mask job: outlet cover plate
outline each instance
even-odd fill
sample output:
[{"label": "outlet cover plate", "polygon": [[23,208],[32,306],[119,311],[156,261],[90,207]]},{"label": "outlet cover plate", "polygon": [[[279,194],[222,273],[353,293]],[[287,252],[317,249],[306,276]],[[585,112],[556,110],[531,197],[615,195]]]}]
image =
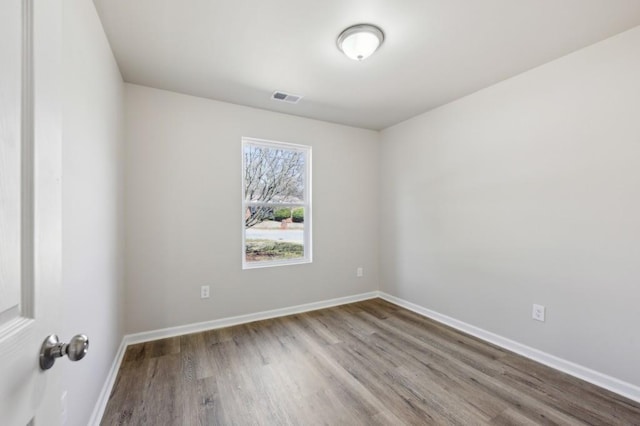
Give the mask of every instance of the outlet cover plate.
[{"label": "outlet cover plate", "polygon": [[533,304],[532,317],[535,320],[543,322],[545,321],[545,310],[546,310],[545,306],[536,304]]},{"label": "outlet cover plate", "polygon": [[202,286],[201,287],[201,299],[209,298],[210,296],[210,286],[206,285]]}]

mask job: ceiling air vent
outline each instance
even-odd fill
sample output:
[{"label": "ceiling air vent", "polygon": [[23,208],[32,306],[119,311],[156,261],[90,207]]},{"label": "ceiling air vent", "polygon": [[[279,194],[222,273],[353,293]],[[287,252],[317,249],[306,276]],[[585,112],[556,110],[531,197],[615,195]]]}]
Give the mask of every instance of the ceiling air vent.
[{"label": "ceiling air vent", "polygon": [[290,94],[280,91],[275,91],[272,95],[271,99],[275,100],[294,104],[298,103],[302,97],[303,96]]}]

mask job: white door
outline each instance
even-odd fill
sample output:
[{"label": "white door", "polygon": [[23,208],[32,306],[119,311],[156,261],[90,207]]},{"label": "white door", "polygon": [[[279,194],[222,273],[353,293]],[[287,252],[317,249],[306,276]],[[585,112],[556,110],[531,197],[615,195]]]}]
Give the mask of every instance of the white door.
[{"label": "white door", "polygon": [[61,269],[61,196],[60,192],[61,144],[60,92],[61,88],[61,0],[0,0],[0,425],[21,426],[32,423],[38,425],[56,425],[61,423],[60,382],[60,365],[43,372],[39,366],[39,348],[46,336],[56,332],[60,323],[59,301]]}]

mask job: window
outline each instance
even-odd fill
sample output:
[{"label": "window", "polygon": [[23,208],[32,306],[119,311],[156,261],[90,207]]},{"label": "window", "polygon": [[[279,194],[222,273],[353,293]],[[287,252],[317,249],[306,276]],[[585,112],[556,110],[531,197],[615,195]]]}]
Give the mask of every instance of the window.
[{"label": "window", "polygon": [[243,244],[243,269],[259,267],[305,263],[311,262],[311,148],[307,146],[261,140],[249,138],[242,138],[243,176],[242,184]]}]

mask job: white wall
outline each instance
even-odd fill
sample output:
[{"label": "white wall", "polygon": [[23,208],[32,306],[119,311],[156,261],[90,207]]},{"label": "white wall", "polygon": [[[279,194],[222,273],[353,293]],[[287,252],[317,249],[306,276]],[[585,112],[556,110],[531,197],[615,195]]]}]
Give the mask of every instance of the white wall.
[{"label": "white wall", "polygon": [[[126,84],[126,260],[126,330],[130,333],[234,316],[367,292],[378,289],[378,133],[133,85]],[[313,148],[313,264],[245,270],[241,268],[241,136],[246,136],[309,145]],[[211,285],[211,299],[199,299],[200,285]],[[364,266],[365,277],[356,278],[357,266]]]},{"label": "white wall", "polygon": [[123,82],[92,2],[88,0],[65,0],[63,10],[63,53],[64,75],[63,98],[63,201],[63,301],[64,325],[62,330],[54,330],[65,342],[76,333],[86,333],[90,339],[90,348],[86,358],[76,364],[62,359],[55,368],[64,368],[63,385],[68,392],[68,425],[86,425],[93,409],[122,337],[121,310],[121,286],[123,275],[122,149],[123,133]]},{"label": "white wall", "polygon": [[[393,295],[639,386],[640,335],[640,286],[640,27],[622,34],[390,128],[381,133],[381,288]],[[531,321],[532,303],[547,305],[547,322]]]}]

